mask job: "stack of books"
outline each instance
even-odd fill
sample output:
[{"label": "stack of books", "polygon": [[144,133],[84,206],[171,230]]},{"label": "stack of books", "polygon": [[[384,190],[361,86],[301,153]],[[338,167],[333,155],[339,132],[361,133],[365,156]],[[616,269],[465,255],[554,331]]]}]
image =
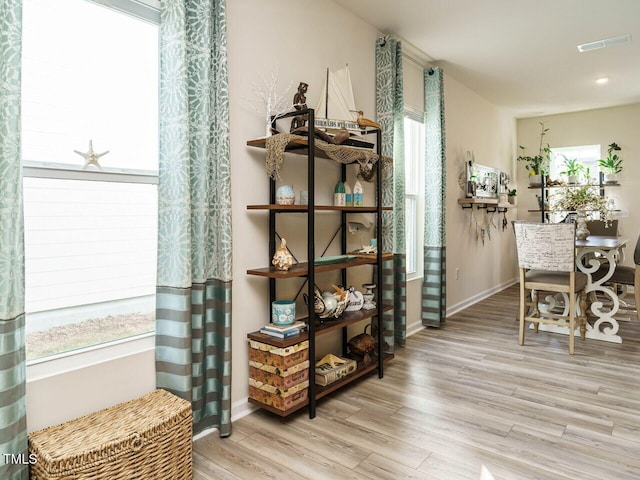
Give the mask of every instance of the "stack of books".
[{"label": "stack of books", "polygon": [[283,325],[277,325],[270,323],[261,328],[260,333],[283,339],[295,336],[307,331],[307,325],[302,321],[297,321],[291,325],[281,326]]}]

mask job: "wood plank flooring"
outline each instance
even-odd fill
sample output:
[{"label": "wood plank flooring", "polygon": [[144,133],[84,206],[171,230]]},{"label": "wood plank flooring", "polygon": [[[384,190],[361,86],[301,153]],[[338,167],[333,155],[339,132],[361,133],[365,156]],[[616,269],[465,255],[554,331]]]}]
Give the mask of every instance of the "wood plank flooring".
[{"label": "wood plank flooring", "polygon": [[444,328],[424,330],[408,339],[405,349],[396,349],[396,358],[385,366],[384,379],[371,375],[318,402],[317,418],[310,420],[305,410],[284,419],[260,410],[233,423],[233,435],[223,440],[215,433],[194,442],[194,480],[325,479],[542,480],[639,480],[640,472],[640,326],[636,320],[621,322],[622,345],[576,338],[576,355],[568,355],[568,337],[552,333],[527,331],[524,348],[517,344],[517,286],[513,286],[448,319]]}]

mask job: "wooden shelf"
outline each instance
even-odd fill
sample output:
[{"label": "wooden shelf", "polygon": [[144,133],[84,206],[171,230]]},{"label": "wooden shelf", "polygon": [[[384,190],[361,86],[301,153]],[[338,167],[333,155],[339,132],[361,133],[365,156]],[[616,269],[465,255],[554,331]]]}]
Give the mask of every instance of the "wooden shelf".
[{"label": "wooden shelf", "polygon": [[[369,310],[361,310],[350,312],[345,312],[340,318],[322,319],[323,323],[316,323],[315,328],[315,332],[316,336],[326,334],[335,331],[352,324],[374,317],[379,313],[377,308]],[[308,332],[284,339],[264,334],[257,331],[246,334],[249,339],[276,346],[280,348],[286,347],[308,340]],[[393,310],[393,306],[385,305],[381,311],[385,312]],[[307,321],[306,317],[297,320]]]},{"label": "wooden shelf", "polygon": [[[544,212],[547,213],[561,213],[559,212],[566,213],[576,213],[576,211],[570,210],[562,210],[552,211],[549,209],[545,209]],[[542,210],[540,209],[531,209],[527,212],[538,213],[542,212]],[[588,213],[592,212],[596,212],[599,210],[586,210],[584,211]],[[610,211],[616,212],[620,212],[620,210],[612,210]]]},{"label": "wooden shelf", "polygon": [[[341,388],[366,375],[376,370],[378,365],[378,361],[373,361],[367,365],[358,362],[357,370],[353,373],[327,386],[322,386],[316,385],[316,399],[319,399]],[[300,410],[308,405],[308,401],[299,404],[285,411],[280,410],[253,399],[249,398],[249,402],[282,417],[286,417]],[[383,362],[388,362],[394,358],[394,354],[383,354]],[[308,380],[315,381],[315,378]]]},{"label": "wooden shelf", "polygon": [[[316,324],[315,329],[316,336],[328,333],[358,322],[377,316],[379,312],[378,309],[365,310],[361,308],[361,310],[349,312],[344,312],[341,317],[334,319],[322,319],[323,321],[320,325]],[[393,310],[393,307],[389,305],[384,305],[381,312],[385,312]]]},{"label": "wooden shelf", "polygon": [[[548,185],[544,187],[548,189],[557,188],[576,188],[588,186],[587,187],[601,188],[606,187],[606,188],[611,187],[620,187],[621,185],[620,183],[612,184],[603,183],[602,185],[598,184],[585,184],[567,185],[569,184],[563,185]],[[538,186],[529,186],[526,188],[535,190],[539,190],[543,187],[540,185]]]},{"label": "wooden shelf", "polygon": [[[285,148],[285,152],[307,156],[309,151],[307,138],[295,139],[289,142]],[[266,148],[266,138],[256,139],[247,141],[247,146],[262,148]],[[314,152],[314,157],[330,159],[324,151],[316,147]],[[360,147],[345,145],[344,148],[372,151],[372,148]],[[365,131],[364,134],[373,133],[376,131]],[[322,140],[315,139],[315,142],[322,142]],[[351,163],[356,163],[355,161]]]},{"label": "wooden shelf", "polygon": [[494,208],[505,209],[514,208],[517,206],[510,203],[499,203],[498,199],[494,198],[458,198],[458,204],[463,206],[463,208],[472,208],[475,204],[479,208]]},{"label": "wooden shelf", "polygon": [[[248,205],[246,210],[258,210],[282,212],[308,212],[308,205],[282,205],[267,204],[263,205]],[[343,211],[349,213],[377,213],[377,207],[373,206],[344,206],[322,205],[315,205],[314,208],[317,211]],[[382,207],[382,210],[389,211],[393,209],[392,207]]]},{"label": "wooden shelf", "polygon": [[[277,270],[274,266],[247,270],[246,274],[279,279],[302,277],[307,276],[309,272],[309,262],[301,262],[294,265],[285,271]],[[339,262],[323,264],[318,264],[314,266],[315,273],[337,270],[364,265],[375,265],[378,259],[374,256],[372,257],[358,257]],[[383,253],[383,261],[391,260],[393,257],[393,253]]]}]

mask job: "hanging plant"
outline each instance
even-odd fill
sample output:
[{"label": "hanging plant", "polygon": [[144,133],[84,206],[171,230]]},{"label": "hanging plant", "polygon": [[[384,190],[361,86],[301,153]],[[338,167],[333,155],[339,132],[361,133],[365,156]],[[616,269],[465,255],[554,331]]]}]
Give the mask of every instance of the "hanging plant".
[{"label": "hanging plant", "polygon": [[612,215],[612,211],[610,207],[610,200],[600,195],[597,190],[592,186],[584,185],[582,186],[565,188],[554,194],[552,198],[552,206],[551,210],[555,213],[561,213],[583,211],[590,213],[598,212],[599,219],[608,223],[611,219]]}]

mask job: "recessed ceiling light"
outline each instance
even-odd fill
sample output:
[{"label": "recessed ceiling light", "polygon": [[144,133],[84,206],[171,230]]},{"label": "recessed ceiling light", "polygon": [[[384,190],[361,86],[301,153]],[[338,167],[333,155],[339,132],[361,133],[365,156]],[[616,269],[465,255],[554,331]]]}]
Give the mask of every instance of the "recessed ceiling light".
[{"label": "recessed ceiling light", "polygon": [[595,41],[578,45],[577,48],[580,52],[585,52],[595,50],[614,45],[627,42],[631,40],[630,34],[623,35]]},{"label": "recessed ceiling light", "polygon": [[608,83],[609,79],[608,77],[597,78],[596,83],[599,85],[603,85],[607,83]]}]

